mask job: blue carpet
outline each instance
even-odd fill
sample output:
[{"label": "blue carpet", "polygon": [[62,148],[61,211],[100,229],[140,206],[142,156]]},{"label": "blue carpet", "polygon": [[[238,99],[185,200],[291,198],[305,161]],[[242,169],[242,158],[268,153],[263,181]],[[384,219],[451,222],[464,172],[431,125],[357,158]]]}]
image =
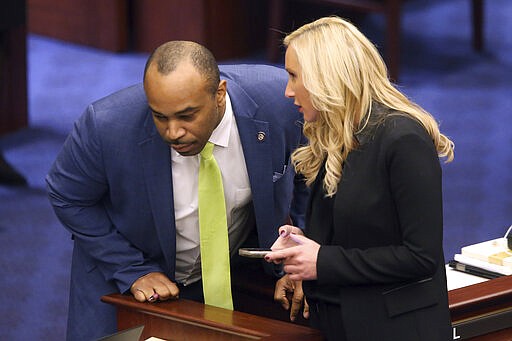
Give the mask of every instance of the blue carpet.
[{"label": "blue carpet", "polygon": [[[443,166],[444,180],[445,255],[448,260],[464,245],[502,236],[512,222],[512,99],[512,2],[508,0],[492,0],[485,3],[485,53],[476,53],[471,49],[470,0],[434,1],[406,1],[403,18],[403,38],[400,89],[439,119],[443,131],[456,142],[455,162]],[[3,295],[0,324],[0,340],[64,340],[68,298],[70,258],[72,245],[69,234],[58,222],[46,198],[44,178],[74,121],[90,102],[117,90],[140,81],[147,54],[115,54],[31,35],[28,41],[29,92],[30,123],[28,128],[0,137],[0,147],[8,161],[27,177],[30,186],[23,188],[0,186],[0,291]],[[362,24],[362,30],[378,43],[382,38],[383,19],[377,15],[366,18]],[[259,62],[255,59],[242,62]]]}]

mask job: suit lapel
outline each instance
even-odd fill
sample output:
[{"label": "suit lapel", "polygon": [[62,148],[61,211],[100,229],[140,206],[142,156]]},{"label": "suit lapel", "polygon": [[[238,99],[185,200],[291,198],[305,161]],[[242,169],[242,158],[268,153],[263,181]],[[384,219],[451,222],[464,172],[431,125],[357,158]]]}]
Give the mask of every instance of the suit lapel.
[{"label": "suit lapel", "polygon": [[[273,177],[271,140],[269,122],[253,119],[259,107],[235,82],[231,81],[228,84],[228,89],[241,141],[250,183],[257,226],[259,231],[274,225],[274,200],[272,176]],[[264,240],[266,233],[258,233],[260,241],[260,245],[271,245],[274,240]]]},{"label": "suit lapel", "polygon": [[167,262],[169,274],[174,275],[175,267],[175,245],[176,241],[175,234],[175,225],[173,196],[170,154],[169,148],[158,134],[151,119],[151,115],[148,114],[148,118],[145,123],[145,134],[139,143],[143,159],[144,178],[147,186],[148,198],[152,212],[154,222],[161,248]]}]

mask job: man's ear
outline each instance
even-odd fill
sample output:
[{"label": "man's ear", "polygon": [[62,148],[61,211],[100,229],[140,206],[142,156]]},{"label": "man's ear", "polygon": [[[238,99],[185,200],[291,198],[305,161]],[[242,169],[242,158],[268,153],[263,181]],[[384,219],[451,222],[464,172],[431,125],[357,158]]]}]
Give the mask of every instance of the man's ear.
[{"label": "man's ear", "polygon": [[219,83],[219,87],[218,85],[216,96],[217,106],[222,107],[224,107],[225,103],[225,99],[227,88],[227,84],[226,80],[221,80]]}]

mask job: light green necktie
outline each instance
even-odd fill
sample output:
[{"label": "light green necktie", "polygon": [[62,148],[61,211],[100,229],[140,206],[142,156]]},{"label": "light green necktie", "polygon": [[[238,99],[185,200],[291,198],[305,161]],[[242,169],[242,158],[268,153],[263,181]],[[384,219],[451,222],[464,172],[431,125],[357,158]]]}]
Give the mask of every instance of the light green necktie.
[{"label": "light green necktie", "polygon": [[233,306],[231,293],[229,245],[225,201],[220,169],[213,155],[214,144],[208,141],[201,152],[198,187],[198,207],[200,231],[200,247],[203,289],[205,304],[233,310]]}]

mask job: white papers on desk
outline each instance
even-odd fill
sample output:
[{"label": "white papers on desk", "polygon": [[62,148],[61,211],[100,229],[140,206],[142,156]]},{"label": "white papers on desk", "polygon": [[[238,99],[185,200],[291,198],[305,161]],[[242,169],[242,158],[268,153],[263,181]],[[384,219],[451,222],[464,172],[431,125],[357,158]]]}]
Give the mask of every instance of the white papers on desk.
[{"label": "white papers on desk", "polygon": [[461,248],[461,254],[468,257],[490,263],[510,268],[512,271],[512,251],[508,249],[507,242],[507,238],[498,238],[496,239],[490,240],[466,246]]},{"label": "white papers on desk", "polygon": [[456,270],[452,268],[448,265],[446,265],[447,289],[452,290],[483,282],[488,281],[488,279],[481,277],[476,276],[463,272]]},{"label": "white papers on desk", "polygon": [[502,266],[494,264],[484,261],[468,257],[461,254],[455,254],[454,259],[459,262],[462,263],[469,265],[475,266],[486,270],[496,272],[505,275],[512,275],[512,269]]}]

